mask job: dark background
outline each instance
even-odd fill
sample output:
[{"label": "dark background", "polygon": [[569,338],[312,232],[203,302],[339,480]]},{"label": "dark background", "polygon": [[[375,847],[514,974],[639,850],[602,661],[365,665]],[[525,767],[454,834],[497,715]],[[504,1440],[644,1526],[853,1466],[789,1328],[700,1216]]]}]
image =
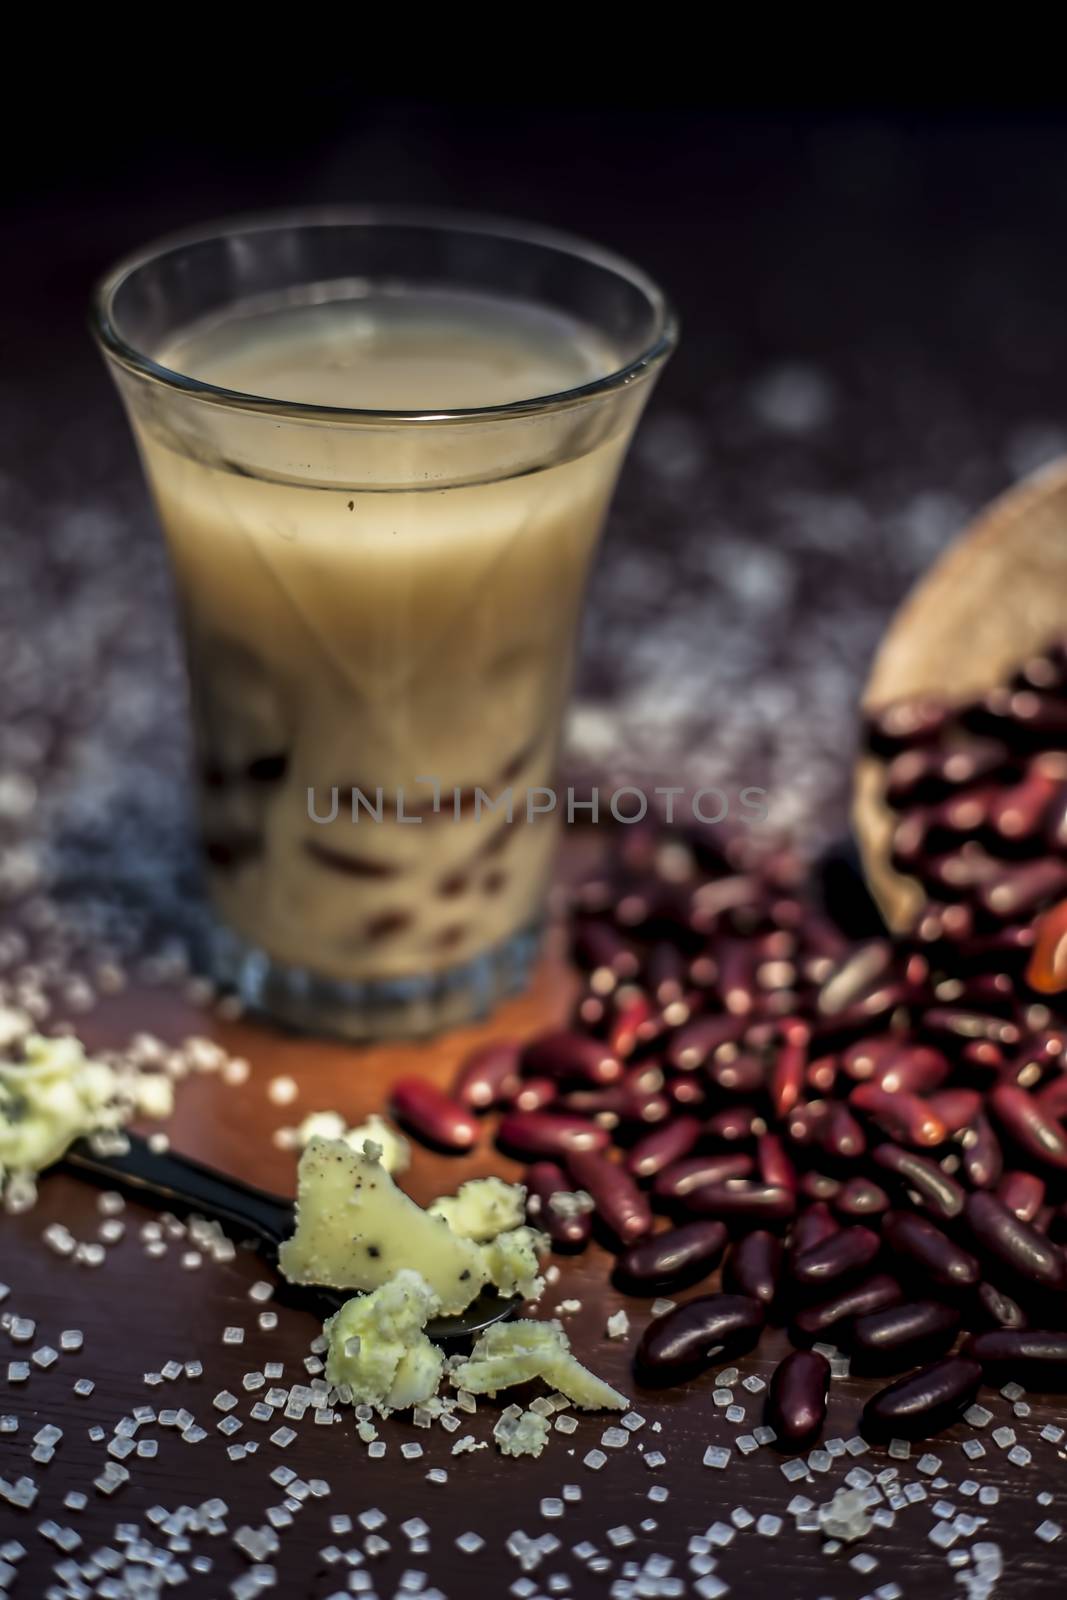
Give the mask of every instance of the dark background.
[{"label": "dark background", "polygon": [[[922,99],[877,92],[799,103],[795,92],[744,99],[720,61],[717,103],[642,101],[631,91],[507,99],[506,95],[384,97],[363,91],[371,75],[331,64],[325,43],[314,71],[298,55],[285,73],[221,57],[110,82],[68,52],[49,75],[47,112],[63,110],[49,137],[18,137],[6,168],[0,391],[2,436],[0,642],[19,655],[45,718],[77,702],[82,733],[67,746],[78,811],[63,813],[68,834],[107,814],[117,772],[152,814],[150,848],[158,855],[168,835],[159,773],[178,791],[185,718],[163,562],[120,409],[86,331],[84,306],[93,279],[121,253],[161,232],[242,210],[307,203],[423,202],[523,216],[577,231],[636,258],[660,279],[681,313],[684,339],[653,400],[618,495],[593,590],[571,754],[578,767],[631,775],[665,771],[770,788],[772,821],[813,840],[841,830],[859,694],[869,657],[894,603],[988,496],[1065,447],[1067,323],[1063,313],[1067,232],[1067,112],[1050,99],[959,94],[959,72]],[[122,838],[137,828],[137,808],[123,803]]]}]

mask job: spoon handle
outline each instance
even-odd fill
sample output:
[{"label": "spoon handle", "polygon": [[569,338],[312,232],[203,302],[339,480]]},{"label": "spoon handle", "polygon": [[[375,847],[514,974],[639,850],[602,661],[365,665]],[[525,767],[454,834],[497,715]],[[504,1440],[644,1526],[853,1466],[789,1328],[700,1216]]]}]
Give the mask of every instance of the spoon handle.
[{"label": "spoon handle", "polygon": [[128,1148],[123,1154],[98,1155],[86,1139],[73,1142],[62,1163],[79,1176],[116,1188],[136,1198],[150,1197],[177,1213],[195,1212],[219,1223],[242,1237],[252,1237],[273,1257],[280,1242],[292,1233],[294,1218],[292,1203],[174,1152],[155,1152],[139,1134],[127,1132]]}]

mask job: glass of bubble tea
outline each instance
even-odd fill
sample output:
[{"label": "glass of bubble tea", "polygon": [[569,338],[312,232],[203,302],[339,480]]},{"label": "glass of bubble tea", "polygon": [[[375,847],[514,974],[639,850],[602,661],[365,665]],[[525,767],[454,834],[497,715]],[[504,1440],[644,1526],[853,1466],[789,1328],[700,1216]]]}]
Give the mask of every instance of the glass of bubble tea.
[{"label": "glass of bubble tea", "polygon": [[216,926],[212,957],[218,975],[254,1006],[302,1028],[364,1038],[422,1035],[482,1014],[527,981],[566,797],[552,788],[587,574],[618,473],[643,406],[676,339],[673,317],[661,293],[642,271],[592,245],[544,230],[447,214],[334,210],[245,219],[159,242],[115,267],[94,295],[93,326],[130,419],[171,557],[188,663],[204,861]]}]

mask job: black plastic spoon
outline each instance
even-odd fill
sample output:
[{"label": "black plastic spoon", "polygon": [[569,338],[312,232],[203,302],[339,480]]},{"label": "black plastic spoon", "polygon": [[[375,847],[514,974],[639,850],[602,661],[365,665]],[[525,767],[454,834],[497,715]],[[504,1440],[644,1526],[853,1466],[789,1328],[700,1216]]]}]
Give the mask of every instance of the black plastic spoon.
[{"label": "black plastic spoon", "polygon": [[[87,1140],[79,1139],[70,1146],[61,1164],[75,1175],[125,1192],[138,1199],[151,1198],[178,1214],[194,1213],[215,1221],[240,1240],[251,1240],[258,1253],[276,1270],[278,1246],[293,1233],[295,1222],[293,1202],[255,1187],[173,1151],[154,1152],[143,1137],[127,1132],[128,1149],[120,1154],[99,1155]],[[467,1338],[504,1319],[522,1302],[519,1296],[502,1297],[495,1289],[487,1288],[460,1314],[430,1320],[425,1332],[436,1341]],[[325,1318],[333,1313],[357,1292],[316,1286],[295,1286],[285,1283],[285,1294]]]}]

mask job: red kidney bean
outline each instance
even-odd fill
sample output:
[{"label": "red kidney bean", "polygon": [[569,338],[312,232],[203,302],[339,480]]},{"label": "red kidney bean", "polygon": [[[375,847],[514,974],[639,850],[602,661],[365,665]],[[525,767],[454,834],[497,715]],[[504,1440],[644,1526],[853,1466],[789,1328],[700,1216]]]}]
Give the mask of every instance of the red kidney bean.
[{"label": "red kidney bean", "polygon": [[807,1063],[807,1042],[786,1043],[779,1051],[771,1073],[770,1088],[771,1105],[775,1115],[779,1120],[787,1117],[797,1103],[804,1086],[805,1070]]},{"label": "red kidney bean", "polygon": [[954,1344],[961,1322],[960,1310],[940,1302],[919,1301],[900,1304],[856,1319],[850,1331],[849,1342],[852,1370],[858,1374],[888,1373],[899,1372],[942,1355]]},{"label": "red kidney bean", "polygon": [[512,1112],[502,1118],[497,1130],[497,1143],[521,1158],[565,1159],[571,1151],[601,1151],[609,1145],[610,1137],[607,1131],[584,1118],[547,1112],[516,1113]]},{"label": "red kidney bean", "polygon": [[923,1094],[938,1090],[951,1071],[949,1061],[941,1051],[922,1045],[893,1045],[890,1051],[876,1064],[871,1077],[885,1092]]},{"label": "red kidney bean", "polygon": [[906,748],[933,743],[940,738],[949,720],[950,712],[946,703],[933,697],[915,698],[895,702],[870,715],[865,728],[866,745],[871,752],[884,758],[893,756]]},{"label": "red kidney bean", "polygon": [[605,1089],[572,1091],[561,1096],[556,1104],[560,1112],[595,1118],[606,1127],[613,1128],[619,1125],[659,1124],[665,1122],[671,1113],[671,1104],[665,1095],[656,1090],[633,1087],[628,1081]]},{"label": "red kidney bean", "polygon": [[814,1101],[797,1106],[788,1119],[785,1130],[791,1142],[802,1147],[816,1143],[820,1126],[828,1111],[828,1104],[824,1101]]},{"label": "red kidney bean", "polygon": [[606,1086],[618,1082],[623,1076],[623,1064],[598,1040],[566,1030],[558,1030],[537,1036],[525,1045],[521,1059],[523,1077],[546,1078],[559,1082],[577,1082],[592,1086]]},{"label": "red kidney bean", "polygon": [[972,1040],[962,1046],[959,1058],[962,1063],[971,1068],[984,1071],[989,1070],[998,1072],[1003,1069],[1006,1059],[1004,1053],[998,1045],[990,1041]]},{"label": "red kidney bean", "polygon": [[838,1231],[839,1227],[825,1203],[817,1202],[807,1207],[797,1218],[791,1237],[791,1247],[795,1253],[801,1253],[815,1246]]},{"label": "red kidney bean", "polygon": [[830,1375],[830,1367],[826,1357],[809,1349],[790,1352],[776,1368],[771,1378],[765,1410],[765,1422],[775,1430],[775,1448],[790,1454],[804,1451],[817,1440],[825,1423]]},{"label": "red kidney bean", "polygon": [[740,1143],[754,1138],[765,1126],[757,1111],[751,1106],[734,1106],[720,1111],[706,1121],[705,1130],[709,1138],[728,1143]]},{"label": "red kidney bean", "polygon": [[675,1117],[641,1137],[627,1153],[626,1164],[632,1175],[640,1179],[652,1179],[690,1153],[700,1137],[702,1123],[696,1118],[682,1115]]},{"label": "red kidney bean", "polygon": [[592,1032],[602,1033],[608,1013],[608,1007],[605,999],[595,994],[587,993],[582,995],[575,1008],[575,1019]]},{"label": "red kidney bean", "polygon": [[723,1223],[709,1219],[690,1222],[650,1236],[630,1246],[618,1259],[616,1273],[621,1286],[631,1293],[651,1294],[688,1285],[710,1274],[721,1260],[727,1244],[727,1229]]},{"label": "red kidney bean", "polygon": [[750,1155],[732,1153],[697,1156],[675,1162],[660,1171],[654,1178],[653,1191],[657,1198],[670,1202],[685,1202],[699,1188],[722,1184],[728,1180],[748,1177],[754,1169],[753,1159]]},{"label": "red kidney bean", "polygon": [[1005,1208],[1021,1220],[1030,1223],[1038,1216],[1043,1206],[1046,1189],[1044,1181],[1037,1175],[1025,1172],[1011,1172],[1003,1176],[996,1192],[996,1197]]},{"label": "red kidney bean", "polygon": [[1019,1148],[1031,1158],[1046,1167],[1067,1172],[1067,1131],[1056,1121],[1047,1115],[1036,1099],[1025,1090],[1010,1084],[1002,1083],[993,1088],[988,1097],[991,1110],[1004,1130]]},{"label": "red kidney bean", "polygon": [[873,1396],[864,1407],[861,1420],[861,1431],[865,1437],[876,1441],[896,1437],[912,1439],[928,1437],[950,1425],[964,1408],[974,1400],[982,1375],[981,1366],[976,1361],[959,1357],[948,1357],[897,1381]]},{"label": "red kidney bean", "polygon": [[947,834],[950,838],[954,835],[978,835],[988,826],[991,811],[1001,792],[995,785],[989,784],[951,795],[934,807],[929,814],[930,831],[935,835]]},{"label": "red kidney bean", "polygon": [[833,1201],[834,1208],[838,1215],[849,1220],[860,1217],[880,1215],[888,1210],[890,1202],[884,1190],[870,1179],[856,1176],[845,1183]]},{"label": "red kidney bean", "polygon": [[799,1191],[807,1199],[817,1201],[834,1201],[842,1186],[838,1180],[829,1175],[809,1170],[802,1174],[798,1182]]},{"label": "red kidney bean", "polygon": [[969,1183],[976,1189],[993,1188],[997,1182],[1003,1169],[1003,1155],[999,1141],[984,1113],[979,1113],[974,1119],[970,1128],[964,1135],[961,1151],[961,1164]]},{"label": "red kidney bean", "polygon": [[437,1149],[460,1153],[471,1150],[478,1140],[478,1126],[470,1111],[428,1080],[410,1076],[395,1081],[390,1092],[392,1107],[397,1118],[423,1142]]},{"label": "red kidney bean", "polygon": [[730,1057],[725,1057],[725,1046],[722,1056],[713,1057],[706,1063],[705,1072],[709,1080],[722,1091],[728,1093],[755,1093],[763,1088],[766,1078],[766,1070],[762,1061],[754,1054],[742,1052]]},{"label": "red kidney bean", "polygon": [[821,987],[815,1003],[820,1016],[832,1018],[855,1010],[890,971],[892,963],[892,951],[888,941],[877,939],[856,947],[842,957]]},{"label": "red kidney bean", "polygon": [[617,990],[610,1013],[607,1029],[606,1041],[611,1054],[621,1060],[630,1058],[640,1045],[647,1044],[656,1038],[662,1030],[662,1023],[656,1015],[652,1002],[645,991],[633,987]]},{"label": "red kidney bean", "polygon": [[850,1106],[868,1116],[893,1139],[916,1148],[935,1147],[943,1143],[947,1135],[946,1127],[930,1108],[928,1103],[916,1095],[904,1092],[891,1093],[873,1082],[859,1084],[851,1090],[848,1098]]},{"label": "red kidney bean", "polygon": [[701,1067],[711,1054],[723,1044],[737,1044],[745,1031],[745,1018],[717,1015],[697,1019],[678,1030],[669,1042],[667,1056],[670,1065],[678,1071],[691,1071]]},{"label": "red kidney bean", "polygon": [[1012,922],[1031,917],[1048,904],[1061,898],[1067,888],[1067,863],[1045,856],[1039,860],[1004,868],[980,888],[977,897],[980,908],[991,918],[1004,922]]},{"label": "red kidney bean", "polygon": [[998,1329],[982,1332],[969,1338],[962,1349],[966,1356],[980,1363],[987,1381],[998,1384],[1009,1380],[1021,1383],[1025,1388],[1043,1393],[1067,1392],[1067,1332],[1038,1329],[1009,1330]]},{"label": "red kidney bean", "polygon": [[673,944],[661,940],[650,949],[646,957],[644,969],[644,979],[654,998],[661,1006],[682,998],[685,991],[686,963],[681,951]]},{"label": "red kidney bean", "polygon": [[976,1307],[982,1319],[993,1327],[1014,1329],[1026,1327],[1029,1323],[1026,1315],[1018,1304],[1009,1296],[988,1281],[984,1281],[978,1287],[975,1299]]},{"label": "red kidney bean", "polygon": [[650,1322],[637,1347],[634,1366],[639,1381],[647,1385],[673,1384],[700,1373],[722,1357],[743,1354],[756,1343],[764,1325],[764,1309],[758,1302],[742,1296],[717,1294],[693,1299]]},{"label": "red kidney bean", "polygon": [[839,1066],[837,1055],[830,1054],[818,1057],[809,1062],[805,1070],[805,1085],[819,1095],[828,1095],[832,1093],[837,1081]]},{"label": "red kidney bean", "polygon": [[950,1220],[963,1212],[966,1201],[965,1192],[959,1184],[930,1159],[892,1144],[884,1144],[872,1151],[871,1159],[881,1168],[897,1177],[911,1190],[915,1192],[924,1208],[939,1217]]},{"label": "red kidney bean", "polygon": [[829,1107],[817,1130],[819,1143],[828,1154],[842,1161],[856,1160],[866,1150],[866,1139],[862,1128],[843,1103],[834,1101]]},{"label": "red kidney bean", "polygon": [[1007,973],[987,973],[943,980],[935,986],[935,997],[939,1002],[957,1005],[975,1012],[997,1013],[1010,1018],[1016,1010],[1017,999],[1015,982]]},{"label": "red kidney bean", "polygon": [[760,1136],[757,1143],[757,1164],[761,1181],[772,1186],[795,1189],[797,1185],[796,1171],[780,1137],[776,1134],[768,1132]]},{"label": "red kidney bean", "polygon": [[1066,1058],[1067,1037],[1062,1030],[1044,1030],[1027,1039],[1020,1050],[1003,1069],[1002,1080],[1030,1090],[1040,1083],[1048,1069],[1060,1070]]},{"label": "red kidney bean", "polygon": [[739,939],[721,939],[718,948],[718,988],[725,1011],[730,1015],[744,1018],[752,1013],[756,1006],[757,990],[755,978],[756,950],[752,941]]},{"label": "red kidney bean", "polygon": [[950,1007],[931,1007],[923,1013],[920,1024],[922,1031],[951,1046],[974,1040],[984,1041],[1001,1046],[1013,1046],[1019,1043],[1020,1031],[1015,1024],[996,1016]]},{"label": "red kidney bean", "polygon": [[968,1287],[977,1284],[982,1274],[977,1259],[959,1246],[925,1217],[909,1212],[891,1211],[882,1218],[882,1238],[893,1253],[916,1266],[934,1282],[950,1288]]},{"label": "red kidney bean", "polygon": [[529,1078],[522,1082],[510,1101],[510,1110],[517,1112],[528,1113],[541,1111],[554,1103],[559,1098],[559,1088],[553,1080],[546,1078]]},{"label": "red kidney bean", "polygon": [[976,1241],[985,1252],[1006,1267],[1017,1277],[1038,1287],[1056,1292],[1067,1290],[1067,1264],[1061,1251],[1033,1227],[1014,1216],[997,1199],[985,1192],[977,1192],[968,1197],[966,1208],[967,1222]]},{"label": "red kidney bean", "polygon": [[1067,1116],[1067,1072],[1061,1068],[1056,1076],[1048,1081],[1037,1093],[1035,1098],[1043,1114],[1058,1121]]},{"label": "red kidney bean", "polygon": [[1062,785],[1050,802],[1043,821],[1042,838],[1047,847],[1055,853],[1067,852],[1067,785]]},{"label": "red kidney bean", "polygon": [[935,858],[921,858],[914,863],[911,870],[929,892],[938,899],[949,901],[962,898],[975,898],[982,887],[992,881],[1002,879],[1007,869],[977,844],[969,840],[954,850]]},{"label": "red kidney bean", "polygon": [[588,1192],[594,1201],[597,1214],[615,1237],[625,1245],[631,1244],[652,1230],[652,1213],[647,1197],[638,1187],[628,1172],[598,1151],[571,1149],[565,1153],[565,1165],[576,1186]]},{"label": "red kidney bean", "polygon": [[1040,847],[1041,840],[1035,838],[1042,822],[1061,786],[1065,775],[1047,756],[1039,756],[1031,764],[1025,776],[1016,784],[998,791],[989,808],[988,825],[999,842],[1011,848],[1028,843]]},{"label": "red kidney bean", "polygon": [[768,1308],[774,1303],[781,1277],[784,1247],[776,1236],[765,1230],[756,1230],[741,1238],[732,1247],[724,1269],[723,1282],[725,1288],[758,1301]]},{"label": "red kidney bean", "polygon": [[839,1324],[897,1303],[903,1299],[903,1290],[895,1279],[885,1274],[876,1274],[854,1286],[843,1289],[826,1301],[803,1308],[795,1313],[791,1325],[796,1335],[813,1340],[819,1340],[822,1334]]},{"label": "red kidney bean", "polygon": [[639,961],[631,945],[610,923],[597,920],[577,919],[572,936],[572,950],[577,965],[592,974],[594,989],[602,993],[614,987],[617,980],[635,977],[639,969]]},{"label": "red kidney bean", "polygon": [[[845,1074],[854,1081],[860,1082],[882,1074],[892,1063],[898,1059],[905,1048],[892,1038],[873,1037],[857,1040],[843,1052],[841,1059]],[[891,1087],[914,1087],[909,1084],[898,1084]]]},{"label": "red kidney bean", "polygon": [[987,970],[999,971],[1016,969],[1027,961],[1035,943],[1035,934],[1029,925],[1003,927],[992,933],[973,937],[968,934],[961,935],[961,941],[953,956],[962,970],[976,972]]},{"label": "red kidney bean", "polygon": [[797,1283],[809,1288],[817,1288],[867,1269],[876,1258],[880,1249],[880,1238],[871,1230],[858,1224],[841,1229],[822,1242],[799,1254],[794,1254],[791,1260],[791,1275]]},{"label": "red kidney bean", "polygon": [[520,1047],[515,1041],[501,1041],[477,1048],[465,1058],[452,1084],[452,1097],[461,1104],[475,1111],[483,1111],[508,1102],[517,1091],[520,1085],[518,1066]]},{"label": "red kidney bean", "polygon": [[705,1107],[706,1095],[703,1084],[692,1076],[680,1076],[668,1081],[665,1085],[665,1092],[671,1103],[685,1111]]},{"label": "red kidney bean", "polygon": [[1026,981],[1032,989],[1043,994],[1057,994],[1067,987],[1067,900],[1061,900],[1045,911],[1037,921],[1034,931],[1034,940],[1026,971]]},{"label": "red kidney bean", "polygon": [[964,1088],[951,1088],[927,1096],[926,1105],[933,1117],[941,1123],[949,1136],[958,1134],[968,1127],[981,1112],[982,1096],[976,1091]]},{"label": "red kidney bean", "polygon": [[584,1249],[591,1235],[591,1211],[576,1212],[555,1210],[551,1203],[553,1195],[572,1192],[572,1185],[561,1167],[553,1162],[537,1162],[528,1168],[524,1176],[524,1182],[527,1189],[527,1208],[529,1220],[549,1237],[554,1250],[572,1252]]},{"label": "red kidney bean", "polygon": [[791,1190],[740,1178],[718,1184],[697,1186],[685,1199],[685,1208],[697,1215],[718,1217],[740,1224],[751,1222],[755,1224],[789,1220],[796,1211],[796,1197]]}]

